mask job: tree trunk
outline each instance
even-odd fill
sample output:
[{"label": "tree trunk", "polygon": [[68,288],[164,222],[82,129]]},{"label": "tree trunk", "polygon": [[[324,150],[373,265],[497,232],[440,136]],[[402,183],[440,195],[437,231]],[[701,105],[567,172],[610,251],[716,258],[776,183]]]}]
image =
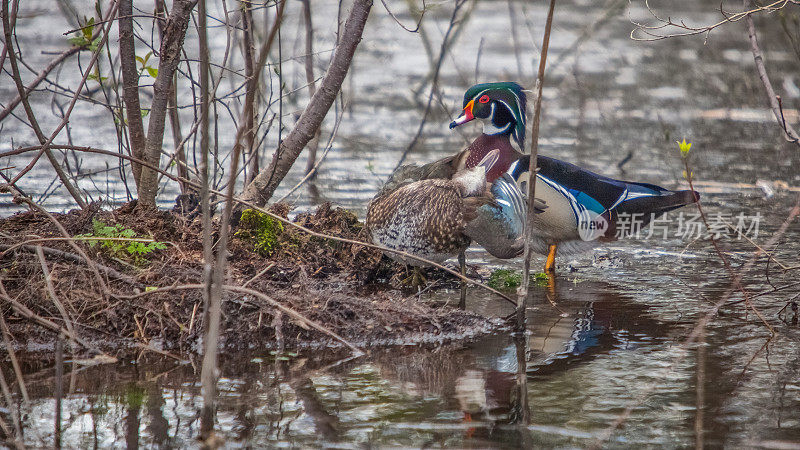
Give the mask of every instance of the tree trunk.
[{"label": "tree trunk", "polygon": [[[126,110],[128,132],[131,155],[137,159],[143,159],[146,144],[142,118],[138,88],[139,73],[136,67],[134,37],[132,0],[120,0],[118,17],[119,47],[120,60],[123,83],[123,99]],[[139,186],[141,177],[141,166],[137,163],[132,163],[131,167],[136,185]]]},{"label": "tree trunk", "polygon": [[[144,157],[145,161],[155,166],[159,166],[165,126],[166,111],[172,85],[173,75],[179,63],[181,51],[189,22],[191,18],[191,12],[198,0],[175,0],[164,34],[160,48],[158,74],[154,84],[154,96],[152,102]],[[158,172],[144,166],[141,172],[141,181],[138,187],[139,206],[147,208],[156,208],[155,200],[158,186]]]},{"label": "tree trunk", "polygon": [[[313,66],[313,29],[311,13],[310,0],[302,0],[304,21],[306,30],[305,37],[305,71],[309,92],[309,98],[313,97],[316,91],[316,85]],[[317,130],[309,146],[308,158],[305,172],[307,174],[311,172],[315,165],[317,150],[318,150],[321,128],[320,126]]]},{"label": "tree trunk", "polygon": [[344,28],[342,37],[331,60],[330,65],[318,89],[301,115],[296,125],[278,148],[268,168],[261,171],[245,189],[243,198],[258,205],[264,205],[271,197],[303,149],[313,137],[333,103],[349,69],[354,52],[360,41],[367,18],[372,5],[372,0],[355,0]]}]

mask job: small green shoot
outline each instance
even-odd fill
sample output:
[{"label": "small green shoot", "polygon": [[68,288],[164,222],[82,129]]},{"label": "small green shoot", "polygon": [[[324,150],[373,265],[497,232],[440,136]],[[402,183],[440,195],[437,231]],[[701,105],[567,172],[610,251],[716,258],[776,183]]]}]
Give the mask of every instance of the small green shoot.
[{"label": "small green shoot", "polygon": [[135,59],[141,64],[141,68],[139,70],[139,77],[146,71],[151,78],[156,78],[158,74],[158,69],[154,67],[149,66],[148,62],[153,53],[150,50],[144,57],[136,56],[135,55]]},{"label": "small green shoot", "polygon": [[153,240],[137,236],[135,231],[120,224],[109,225],[99,220],[93,219],[93,232],[86,234],[76,236],[76,238],[86,241],[90,247],[95,247],[99,245],[101,250],[108,252],[112,256],[124,260],[132,261],[135,265],[143,265],[148,263],[146,256],[155,251],[166,249],[166,243],[153,241]]},{"label": "small green shoot", "polygon": [[[522,282],[522,273],[518,271],[507,269],[496,269],[490,276],[487,285],[498,290],[509,290],[518,288]],[[543,287],[548,285],[549,277],[546,273],[534,273],[532,279],[532,284]]]},{"label": "small green shoot", "polygon": [[97,38],[93,39],[95,25],[95,21],[94,17],[87,19],[84,16],[84,25],[81,25],[80,32],[76,32],[75,36],[68,38],[69,42],[77,47],[86,48],[93,52],[96,52],[101,41],[101,37],[99,35]]},{"label": "small green shoot", "polygon": [[549,275],[543,272],[538,272],[540,273],[535,273],[534,276],[533,280],[535,285],[544,287],[548,285],[550,279]]}]

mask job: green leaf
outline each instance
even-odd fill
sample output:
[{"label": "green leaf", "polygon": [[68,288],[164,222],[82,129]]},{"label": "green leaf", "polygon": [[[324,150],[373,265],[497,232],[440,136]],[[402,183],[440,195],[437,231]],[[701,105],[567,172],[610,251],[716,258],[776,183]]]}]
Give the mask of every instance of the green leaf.
[{"label": "green leaf", "polygon": [[143,118],[149,115],[150,111],[149,109],[140,109],[140,113],[142,118]]},{"label": "green leaf", "polygon": [[94,25],[95,21],[94,17],[92,17],[86,22],[85,26],[81,28],[81,30],[86,41],[91,41],[91,40],[93,33]]},{"label": "green leaf", "polygon": [[148,73],[152,78],[156,78],[158,74],[158,69],[156,68],[151,67],[147,66],[149,67],[145,67]]},{"label": "green leaf", "polygon": [[98,36],[94,41],[93,40],[89,46],[90,51],[95,52],[96,52],[99,46],[102,39]]},{"label": "green leaf", "polygon": [[158,289],[158,287],[154,286],[149,286],[145,287],[145,292],[150,292],[154,291]]},{"label": "green leaf", "polygon": [[146,62],[143,58],[139,56],[135,56],[136,61],[137,61],[143,65],[141,66],[144,66]]},{"label": "green leaf", "polygon": [[82,36],[74,36],[69,38],[68,37],[68,42],[78,47],[82,47],[86,45],[87,43],[86,39]]},{"label": "green leaf", "polygon": [[93,73],[88,76],[88,79],[91,80],[98,81],[98,83],[102,84],[106,79],[107,81],[107,77],[100,77],[97,73]]}]

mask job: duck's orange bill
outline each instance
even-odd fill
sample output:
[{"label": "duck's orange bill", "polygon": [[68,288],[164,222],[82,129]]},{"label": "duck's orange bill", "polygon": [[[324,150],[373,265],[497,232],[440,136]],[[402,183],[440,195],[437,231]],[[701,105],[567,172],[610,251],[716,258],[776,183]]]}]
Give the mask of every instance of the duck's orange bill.
[{"label": "duck's orange bill", "polygon": [[450,123],[449,127],[450,129],[468,122],[474,119],[472,111],[474,104],[474,100],[470,100],[464,108],[462,113],[457,119]]}]

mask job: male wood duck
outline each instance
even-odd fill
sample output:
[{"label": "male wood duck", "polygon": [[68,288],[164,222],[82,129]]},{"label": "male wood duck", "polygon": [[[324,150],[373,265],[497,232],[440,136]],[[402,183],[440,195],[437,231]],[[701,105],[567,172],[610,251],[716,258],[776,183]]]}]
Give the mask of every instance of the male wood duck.
[{"label": "male wood duck", "polygon": [[[544,156],[538,156],[535,194],[538,201],[546,205],[532,220],[533,236],[530,250],[547,256],[544,272],[555,272],[555,254],[568,254],[590,249],[602,242],[614,240],[617,235],[617,219],[622,214],[636,219],[638,225],[643,226],[662,214],[700,200],[698,192],[689,190],[672,191],[652,184],[617,180],[597,174],[566,162]],[[513,162],[507,173],[517,184],[522,192],[527,192],[530,177],[529,166],[530,156],[527,155]],[[517,246],[496,253],[487,248],[493,255],[502,258],[517,256],[522,248]],[[507,208],[501,211],[506,221],[511,222],[522,213]],[[504,201],[503,193],[496,193],[496,202]],[[519,243],[511,235],[506,242]]]},{"label": "male wood duck", "polygon": [[[457,165],[462,164],[467,167],[490,151],[498,151],[497,161],[487,172],[487,181],[492,183],[491,191],[494,201],[479,208],[475,219],[467,225],[465,233],[495,257],[506,259],[516,256],[522,251],[524,244],[523,236],[527,207],[526,196],[511,175],[506,171],[524,154],[519,150],[524,150],[526,118],[526,96],[521,86],[513,82],[480,83],[468,89],[463,98],[463,113],[449,125],[451,129],[476,119],[483,121],[483,133],[464,151],[454,156]],[[537,197],[534,204],[537,213],[544,211],[547,206]]]},{"label": "male wood duck", "polygon": [[[635,214],[642,226],[663,213],[697,201],[699,194],[693,191],[671,191],[651,184],[621,181],[602,176],[565,162],[539,155],[537,159],[538,175],[535,193],[532,250],[547,256],[545,272],[554,273],[556,253],[567,254],[589,249],[601,242],[615,239],[618,214]],[[483,120],[483,133],[464,151],[452,157],[455,167],[469,167],[488,152],[496,149],[499,153],[497,161],[487,172],[487,182],[493,182],[491,193],[494,201],[481,206],[476,213],[476,218],[467,225],[465,233],[495,257],[506,259],[518,256],[524,248],[524,224],[526,219],[529,172],[528,167],[530,156],[524,155],[512,146],[512,141],[524,152],[526,116],[526,98],[521,86],[512,82],[477,84],[465,92],[462,114],[450,124],[450,129],[476,119]]]}]

